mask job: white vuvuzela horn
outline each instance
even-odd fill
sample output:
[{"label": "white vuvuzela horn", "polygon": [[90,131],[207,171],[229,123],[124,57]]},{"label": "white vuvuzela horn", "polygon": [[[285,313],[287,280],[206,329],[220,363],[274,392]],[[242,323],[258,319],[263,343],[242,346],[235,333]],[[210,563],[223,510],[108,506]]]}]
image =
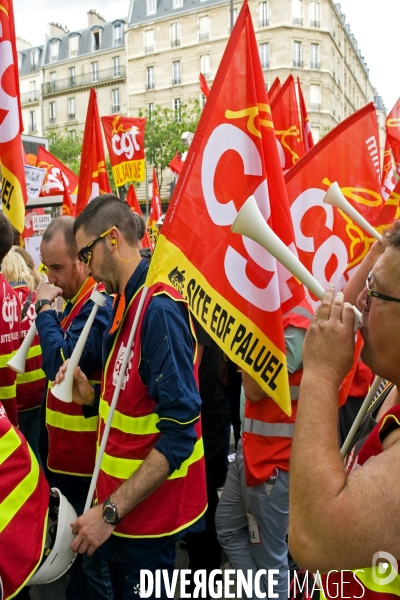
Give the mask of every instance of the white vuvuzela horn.
[{"label": "white vuvuzela horn", "polygon": [[8,362],[7,365],[13,370],[19,374],[25,374],[25,368],[27,356],[29,350],[32,344],[37,331],[36,327],[35,322],[33,322],[19,349],[14,355]]},{"label": "white vuvuzela horn", "polygon": [[95,303],[85,325],[78,339],[75,347],[71,356],[62,382],[53,386],[51,391],[53,396],[62,401],[68,403],[72,402],[72,393],[74,378],[74,372],[79,363],[85,345],[92,325],[97,312],[98,308],[104,306],[106,302],[106,296],[97,291],[97,285],[89,298]]},{"label": "white vuvuzela horn", "polygon": [[356,223],[370,235],[379,241],[381,241],[382,237],[366,220],[348,201],[343,195],[337,182],[334,182],[328,190],[323,201],[326,204],[336,207],[344,212]]},{"label": "white vuvuzela horn", "polygon": [[[313,293],[317,297],[321,300],[325,290],[299,260],[272,230],[266,222],[258,207],[254,196],[250,196],[237,215],[231,227],[231,232],[242,234],[257,242],[269,252]],[[356,321],[362,322],[361,313],[353,305]]]}]

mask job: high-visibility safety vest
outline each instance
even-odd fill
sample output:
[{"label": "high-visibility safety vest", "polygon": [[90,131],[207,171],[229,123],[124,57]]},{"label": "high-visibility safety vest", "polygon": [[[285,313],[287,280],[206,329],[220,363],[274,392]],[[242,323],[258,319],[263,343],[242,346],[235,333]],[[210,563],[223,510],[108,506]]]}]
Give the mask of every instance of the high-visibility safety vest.
[{"label": "high-visibility safety vest", "polygon": [[[257,402],[246,401],[244,415],[244,425],[242,433],[242,439],[244,458],[246,481],[248,487],[264,483],[271,475],[275,467],[285,471],[289,471],[289,464],[292,442],[297,411],[297,402],[302,374],[302,367],[289,376],[289,382],[292,405],[292,413],[290,417],[284,413],[278,405],[270,398],[266,397]],[[307,329],[314,312],[306,297],[298,306],[283,316],[283,325],[284,329],[291,325],[303,329]]]},{"label": "high-visibility safety vest", "polygon": [[[365,600],[394,600],[395,597],[400,597],[400,562],[397,562],[397,574],[395,566],[389,563],[388,557],[382,557],[388,566],[386,570],[383,574],[379,574],[376,567],[372,566],[357,570],[355,570],[352,577],[347,576],[346,581],[342,589],[345,597],[350,598],[361,597]],[[382,429],[395,422],[400,428],[400,405],[396,405],[387,411],[387,412],[369,435],[356,456],[352,457],[352,464],[351,471],[362,467],[371,458],[378,455],[383,452],[380,436]],[[324,589],[330,586],[331,590],[340,589],[341,581],[341,574],[339,570],[338,574],[330,571],[328,583],[326,575],[322,576],[322,584],[326,595],[328,590]],[[322,591],[319,598],[323,599]],[[383,578],[388,581],[385,585]],[[377,551],[385,549],[377,548]],[[374,485],[373,481],[370,485]]]},{"label": "high-visibility safety vest", "polygon": [[[56,399],[51,392],[51,383],[49,381],[46,400],[46,422],[49,443],[47,465],[50,471],[71,475],[90,477],[93,473],[95,463],[98,417],[85,418],[82,413],[82,407],[73,402],[67,403]],[[96,282],[90,277],[82,287],[71,311],[61,322],[62,330],[67,331],[75,318],[89,299]],[[90,383],[100,383],[101,371],[91,376]]]},{"label": "high-visibility safety vest", "polygon": [[[139,375],[141,330],[146,309],[153,295],[166,294],[176,301],[184,301],[177,291],[159,282],[149,289],[134,339],[133,349],[119,396],[102,462],[96,490],[97,500],[100,504],[138,469],[153,448],[160,436],[157,426],[160,417],[154,412],[157,402],[149,396],[147,388],[143,383]],[[205,511],[207,506],[203,442],[201,435],[200,418],[195,425],[197,438],[192,455],[148,497],[125,516],[120,524],[114,529],[113,533],[125,537],[160,537],[176,533],[198,520]],[[104,369],[101,391],[100,403],[99,444],[103,433],[121,364],[141,294],[141,287],[133,297],[126,310],[118,330]],[[196,354],[193,361],[194,374],[197,378]]]},{"label": "high-visibility safety vest", "polygon": [[[46,377],[42,369],[42,355],[39,336],[37,333],[27,354],[25,369],[25,374],[17,374],[17,391],[16,389],[18,411],[24,411],[36,408],[40,406],[43,399]],[[22,310],[28,297],[32,293],[31,303],[20,325],[20,342],[22,343],[36,317],[35,308],[36,296],[36,292],[31,292],[30,288],[25,285],[17,285],[13,288],[18,296]]]},{"label": "high-visibility safety vest", "polygon": [[47,527],[47,519],[50,491],[44,475],[33,453],[22,434],[12,425],[6,415],[4,407],[0,402],[0,563],[0,575],[2,579],[4,588],[4,599],[12,598],[28,581],[42,560]]},{"label": "high-visibility safety vest", "polygon": [[16,427],[18,423],[16,393],[16,373],[6,365],[12,357],[18,349],[19,345],[20,312],[21,312],[19,301],[17,295],[1,273],[0,274],[0,400],[3,404],[9,419]]}]

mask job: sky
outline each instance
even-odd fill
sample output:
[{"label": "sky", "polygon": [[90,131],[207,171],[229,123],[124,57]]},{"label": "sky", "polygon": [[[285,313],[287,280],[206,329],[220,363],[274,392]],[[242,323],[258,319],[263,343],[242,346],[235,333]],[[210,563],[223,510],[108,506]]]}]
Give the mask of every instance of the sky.
[{"label": "sky", "polygon": [[[346,16],[346,21],[357,39],[358,45],[370,71],[370,80],[382,97],[388,113],[400,96],[400,75],[398,69],[399,44],[400,0],[341,0],[341,10]],[[129,0],[34,0],[14,0],[14,9],[17,35],[37,46],[44,43],[46,23],[52,21],[65,25],[71,30],[78,30],[87,27],[87,11],[94,8],[108,21],[128,16]]]}]

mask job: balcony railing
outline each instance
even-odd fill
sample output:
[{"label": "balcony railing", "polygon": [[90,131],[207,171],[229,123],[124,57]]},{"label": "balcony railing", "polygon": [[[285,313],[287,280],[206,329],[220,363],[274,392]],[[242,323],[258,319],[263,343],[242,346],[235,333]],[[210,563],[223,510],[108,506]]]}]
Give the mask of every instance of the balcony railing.
[{"label": "balcony railing", "polygon": [[319,103],[315,103],[311,102],[310,105],[310,110],[319,111],[321,107],[321,104]]},{"label": "balcony railing", "polygon": [[29,124],[29,133],[33,133],[37,131],[36,124]]},{"label": "balcony railing", "polygon": [[292,22],[293,24],[298,25],[303,25],[303,18],[295,17],[293,17]]},{"label": "balcony railing", "polygon": [[303,66],[303,61],[301,60],[293,59],[293,67],[298,67],[302,68]]},{"label": "balcony railing", "polygon": [[145,53],[149,53],[154,51],[154,45],[148,45],[150,46],[145,46]]},{"label": "balcony railing", "polygon": [[313,69],[320,69],[320,63],[315,61],[311,61],[310,64],[310,68]]},{"label": "balcony railing", "polygon": [[56,123],[56,117],[54,116],[50,116],[49,121],[50,124],[52,124]]},{"label": "balcony railing", "polygon": [[209,40],[210,35],[209,32],[200,32],[199,35],[199,41],[204,41]]},{"label": "balcony railing", "polygon": [[68,118],[71,122],[72,121],[76,120],[76,116],[75,113],[69,113]]},{"label": "balcony railing", "polygon": [[39,65],[38,63],[34,63],[30,65],[30,72],[34,72],[38,70],[39,69]]},{"label": "balcony railing", "polygon": [[[91,72],[81,75],[77,75],[73,78],[70,77],[42,84],[42,92],[43,96],[51,94],[81,87],[90,87],[94,81],[94,74]],[[113,68],[101,70],[96,73],[97,77],[97,83],[110,81],[111,84],[117,78],[126,78],[126,69],[125,65],[121,65],[118,69]]]},{"label": "balcony railing", "polygon": [[171,45],[172,47],[176,47],[181,45],[181,39],[179,38],[175,38],[171,40]]},{"label": "balcony railing", "polygon": [[181,84],[181,78],[179,77],[173,77],[172,80],[172,85],[176,85]]},{"label": "balcony railing", "polygon": [[21,99],[21,105],[37,102],[39,101],[39,97],[40,93],[39,90],[33,90],[33,91],[22,93],[20,97]]},{"label": "balcony railing", "polygon": [[155,83],[153,82],[147,82],[146,86],[146,90],[153,90],[155,87]]},{"label": "balcony railing", "polygon": [[310,20],[310,25],[311,27],[320,28],[320,21],[318,20]]},{"label": "balcony railing", "polygon": [[269,69],[270,67],[270,63],[269,61],[265,61],[261,63],[263,69]]},{"label": "balcony railing", "polygon": [[258,26],[260,27],[264,27],[269,26],[270,23],[268,18],[260,18],[259,21]]},{"label": "balcony railing", "polygon": [[120,111],[120,104],[115,104],[117,105],[112,105],[112,113],[116,113]]}]

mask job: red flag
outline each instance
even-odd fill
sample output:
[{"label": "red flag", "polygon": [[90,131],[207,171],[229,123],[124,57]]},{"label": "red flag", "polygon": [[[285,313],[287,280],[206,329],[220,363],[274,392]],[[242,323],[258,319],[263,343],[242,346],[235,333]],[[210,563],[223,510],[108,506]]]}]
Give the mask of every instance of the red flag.
[{"label": "red flag", "polygon": [[341,290],[349,277],[349,271],[362,260],[374,240],[366,236],[359,226],[355,225],[346,214],[334,207],[323,203],[326,192],[334,181],[338,182],[342,192],[350,203],[364,216],[369,223],[373,224],[382,207],[378,148],[379,140],[375,106],[371,103],[349,117],[332,130],[305,155],[285,176],[289,198],[299,258],[324,288],[331,282]]},{"label": "red flag", "polygon": [[400,178],[396,184],[389,197],[384,204],[375,221],[371,223],[378,231],[382,234],[384,230],[388,228],[394,220],[400,219]]},{"label": "red flag", "polygon": [[[291,410],[286,363],[282,314],[300,302],[304,295],[304,287],[261,246],[246,237],[231,233],[230,227],[239,210],[250,195],[254,195],[264,217],[287,246],[293,248],[294,236],[266,89],[257,45],[247,0],[245,1],[230,37],[167,213],[150,267],[148,282],[161,281],[174,285],[188,300],[189,307],[207,331],[233,360],[254,377],[271,397],[289,414]],[[269,360],[274,362],[268,375],[264,369]]]},{"label": "red flag", "polygon": [[62,206],[62,211],[63,215],[75,216],[75,206],[72,201],[68,188],[68,185],[66,181],[64,181],[63,197]]},{"label": "red flag", "polygon": [[78,177],[65,165],[55,157],[42,146],[40,146],[38,152],[37,167],[44,168],[48,171],[46,177],[40,196],[49,196],[62,194],[64,190],[64,183],[65,181],[70,193],[76,194],[78,189]]},{"label": "red flag", "polygon": [[[132,211],[137,213],[138,215],[142,217],[142,213],[137,197],[134,185],[132,183],[129,187],[126,199],[127,204],[129,205]],[[152,247],[151,241],[148,234],[147,229],[145,229],[145,233],[141,241],[143,247]]]},{"label": "red flag", "polygon": [[3,211],[15,228],[22,234],[24,227],[24,215],[27,196],[21,135],[23,128],[20,101],[18,69],[18,63],[16,50],[14,16],[12,0],[0,0],[0,34],[1,38],[0,53],[1,78],[0,82],[1,92],[0,123],[0,149],[2,180],[2,205]]},{"label": "red flag", "polygon": [[147,224],[147,230],[150,238],[152,242],[153,249],[158,239],[159,231],[156,225],[157,221],[161,218],[162,212],[159,189],[155,167],[153,167],[152,197],[151,208],[150,213]]},{"label": "red flag", "polygon": [[384,154],[383,158],[382,179],[382,196],[385,201],[389,198],[396,184],[393,172],[392,159],[388,138],[386,137]]},{"label": "red flag", "polygon": [[183,166],[182,155],[180,151],[177,151],[174,157],[168,165],[171,170],[176,179],[180,175]]},{"label": "red flag", "polygon": [[282,167],[285,172],[291,168],[304,154],[304,149],[300,135],[300,126],[298,108],[294,80],[292,75],[289,76],[271,103],[271,109],[275,130],[276,137],[278,141],[278,148]]},{"label": "red flag", "polygon": [[130,181],[145,181],[145,174],[144,140],[146,120],[145,118],[133,118],[122,116],[108,116],[101,119],[111,162],[113,175],[116,186],[119,187]]},{"label": "red flag", "polygon": [[386,120],[386,135],[393,153],[395,168],[398,176],[400,176],[400,97],[389,114]]},{"label": "red flag", "polygon": [[300,110],[302,125],[302,134],[304,149],[305,153],[309,151],[314,145],[314,143],[310,124],[307,110],[304,98],[302,91],[301,83],[299,78],[297,78],[298,88],[299,101],[300,105]]},{"label": "red flag", "polygon": [[276,96],[276,95],[280,90],[282,86],[279,77],[276,77],[268,91],[268,95],[271,105],[274,100]]},{"label": "red flag", "polygon": [[199,77],[200,89],[203,94],[207,99],[210,91],[210,89],[204,76],[203,73],[200,72]]},{"label": "red flag", "polygon": [[107,173],[100,123],[95,90],[91,87],[83,140],[80,170],[79,177],[79,184],[76,208],[76,215],[77,217],[80,213],[91,200],[101,194],[111,193]]}]

